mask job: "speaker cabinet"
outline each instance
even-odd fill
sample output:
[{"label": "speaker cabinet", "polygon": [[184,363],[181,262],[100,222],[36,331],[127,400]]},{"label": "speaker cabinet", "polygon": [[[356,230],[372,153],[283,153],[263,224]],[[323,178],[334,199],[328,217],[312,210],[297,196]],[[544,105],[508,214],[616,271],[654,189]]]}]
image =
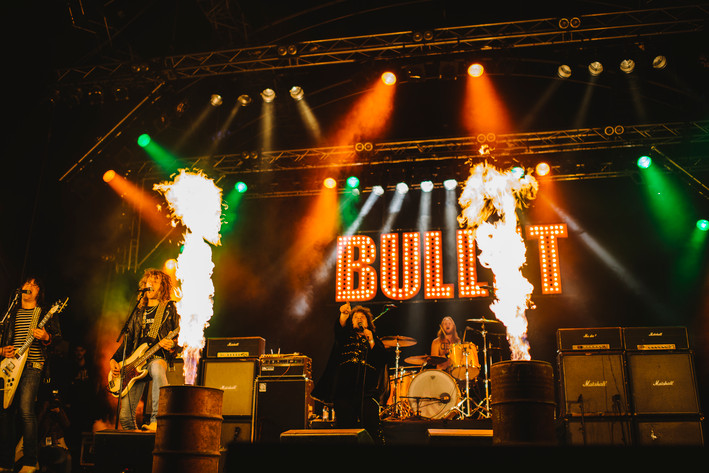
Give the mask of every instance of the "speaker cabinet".
[{"label": "speaker cabinet", "polygon": [[602,417],[579,417],[567,418],[565,421],[565,438],[563,443],[567,445],[578,446],[629,446],[633,444],[632,432],[633,428],[630,418],[626,416],[606,416]]},{"label": "speaker cabinet", "polygon": [[225,360],[217,359],[203,359],[201,365],[200,382],[202,386],[220,389],[224,391],[223,397],[222,416],[251,416],[253,411],[253,389],[258,360],[254,359]]},{"label": "speaker cabinet", "polygon": [[151,473],[153,461],[153,452],[155,441],[155,432],[126,431],[122,430],[104,430],[95,432],[94,437],[94,461],[95,471],[105,473],[122,473],[128,471],[136,473]]},{"label": "speaker cabinet", "polygon": [[367,431],[363,429],[293,429],[281,433],[280,438],[282,443],[315,444],[373,444],[373,440]]},{"label": "speaker cabinet", "polygon": [[690,352],[661,352],[657,353],[627,353],[629,383],[633,401],[635,413],[640,415],[647,414],[698,414],[700,410],[692,356]]},{"label": "speaker cabinet", "polygon": [[230,444],[235,443],[249,443],[251,440],[251,435],[252,421],[251,416],[227,416],[223,418],[221,433],[221,448],[227,449]]},{"label": "speaker cabinet", "polygon": [[[182,359],[175,359],[172,367],[168,367],[167,376],[168,385],[185,385],[184,376],[184,365]],[[145,390],[144,394],[146,400],[144,406],[144,419],[147,421],[152,412],[152,389],[153,381],[151,380]]]},{"label": "speaker cabinet", "polygon": [[664,417],[645,418],[641,417],[636,420],[636,437],[638,446],[650,446],[654,445],[663,446],[704,446],[703,437],[702,424],[699,418],[691,419],[684,419]]},{"label": "speaker cabinet", "polygon": [[559,355],[559,367],[561,382],[561,414],[567,416],[588,415],[621,415],[629,413],[626,377],[623,356],[619,353],[573,353]]},{"label": "speaker cabinet", "polygon": [[310,396],[312,389],[312,381],[306,378],[284,379],[276,380],[259,378],[256,380],[255,409],[253,418],[252,437],[253,442],[279,442],[281,434],[287,430],[304,429],[308,428],[308,420],[309,414],[312,409],[312,400]]},{"label": "speaker cabinet", "polygon": [[429,445],[470,447],[475,446],[493,446],[493,433],[492,429],[432,429],[427,429],[427,439]]}]

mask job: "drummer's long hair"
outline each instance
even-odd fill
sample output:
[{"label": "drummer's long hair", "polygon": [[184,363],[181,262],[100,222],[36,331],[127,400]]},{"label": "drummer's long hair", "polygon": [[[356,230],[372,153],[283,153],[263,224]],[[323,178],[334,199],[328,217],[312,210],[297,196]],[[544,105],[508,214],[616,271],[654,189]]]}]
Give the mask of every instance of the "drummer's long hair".
[{"label": "drummer's long hair", "polygon": [[458,333],[456,324],[453,318],[449,316],[445,316],[442,320],[440,324],[439,323],[438,338],[442,341],[446,339],[446,335],[444,330],[442,326],[443,325],[443,321],[447,320],[447,319],[451,321],[454,327],[454,331],[452,341],[454,343],[458,343],[461,341]]}]

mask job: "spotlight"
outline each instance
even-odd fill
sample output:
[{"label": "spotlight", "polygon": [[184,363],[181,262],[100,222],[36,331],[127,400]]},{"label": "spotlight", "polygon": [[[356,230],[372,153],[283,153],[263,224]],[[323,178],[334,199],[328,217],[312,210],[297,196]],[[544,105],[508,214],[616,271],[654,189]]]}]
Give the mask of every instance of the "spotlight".
[{"label": "spotlight", "polygon": [[377,185],[372,187],[372,192],[375,194],[380,196],[384,194],[384,188],[381,186]]},{"label": "spotlight", "polygon": [[265,103],[270,103],[275,99],[276,95],[274,90],[269,88],[267,88],[262,91],[260,95]]},{"label": "spotlight", "polygon": [[427,181],[422,181],[421,184],[421,190],[424,192],[430,192],[433,190],[434,186],[433,182],[429,180]]},{"label": "spotlight", "polygon": [[653,59],[652,64],[653,68],[658,69],[663,69],[667,66],[667,61],[666,57],[662,55],[658,55]]},{"label": "spotlight", "polygon": [[697,221],[696,225],[699,230],[704,231],[709,231],[709,220],[705,219],[701,219]]},{"label": "spotlight", "polygon": [[467,70],[469,76],[474,77],[480,77],[484,73],[484,69],[483,65],[478,63],[474,63],[469,66]]},{"label": "spotlight", "polygon": [[549,174],[550,170],[550,166],[545,162],[539,162],[536,167],[536,171],[537,175],[541,176],[545,176]]},{"label": "spotlight", "polygon": [[444,188],[448,190],[452,190],[456,188],[458,184],[456,180],[454,179],[448,179],[443,182]]},{"label": "spotlight", "polygon": [[401,194],[403,194],[407,193],[409,189],[407,184],[403,182],[401,182],[396,185],[396,191]]},{"label": "spotlight", "polygon": [[290,90],[290,94],[293,99],[297,101],[301,100],[304,96],[304,92],[302,88],[299,86],[293,86]]},{"label": "spotlight", "polygon": [[242,181],[240,181],[236,183],[234,187],[235,189],[238,193],[242,193],[246,192],[247,188],[247,184]]},{"label": "spotlight", "polygon": [[250,96],[245,94],[243,94],[239,96],[237,100],[240,105],[244,107],[249,105],[250,103],[251,105],[252,100]]},{"label": "spotlight", "polygon": [[114,170],[107,170],[103,175],[103,181],[107,183],[111,181],[115,178],[116,174]]},{"label": "spotlight", "polygon": [[382,74],[381,79],[385,85],[392,85],[396,83],[397,79],[396,75],[392,72],[388,71]]},{"label": "spotlight", "polygon": [[626,59],[621,61],[620,66],[620,70],[625,73],[628,74],[632,73],[635,67],[635,62],[631,59]]},{"label": "spotlight", "polygon": [[652,163],[652,159],[648,156],[643,156],[638,159],[637,163],[638,167],[642,169],[646,169],[650,167]]},{"label": "spotlight", "polygon": [[558,77],[563,78],[568,78],[570,77],[572,72],[570,66],[566,65],[567,64],[563,64],[558,67],[557,73]]},{"label": "spotlight", "polygon": [[137,140],[137,144],[141,147],[145,147],[150,143],[151,139],[151,137],[147,134],[143,134],[139,136]]},{"label": "spotlight", "polygon": [[164,269],[168,272],[172,272],[176,270],[178,264],[176,259],[171,258],[171,259],[166,260],[164,263]]},{"label": "spotlight", "polygon": [[512,175],[519,179],[521,179],[524,175],[525,173],[524,168],[523,168],[519,166],[515,166],[517,167],[513,167],[511,170]]},{"label": "spotlight", "polygon": [[357,188],[359,185],[359,180],[356,176],[352,176],[347,179],[347,186],[351,188]]},{"label": "spotlight", "polygon": [[597,61],[593,61],[595,62],[590,63],[588,67],[589,72],[592,76],[596,76],[600,75],[603,71],[603,67],[601,63]]},{"label": "spotlight", "polygon": [[212,94],[210,98],[210,104],[215,107],[222,105],[223,101],[221,95],[217,94]]},{"label": "spotlight", "polygon": [[326,188],[331,189],[336,187],[336,180],[333,178],[329,177],[324,180],[323,184]]}]

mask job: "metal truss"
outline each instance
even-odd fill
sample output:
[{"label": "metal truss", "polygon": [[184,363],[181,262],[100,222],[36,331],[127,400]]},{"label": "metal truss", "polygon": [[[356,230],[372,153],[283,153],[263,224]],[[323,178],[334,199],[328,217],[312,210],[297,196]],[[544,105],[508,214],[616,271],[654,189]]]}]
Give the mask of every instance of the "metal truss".
[{"label": "metal truss", "polygon": [[[321,183],[313,178],[312,170],[343,170],[376,176],[377,184],[385,185],[386,175],[396,180],[400,178],[430,178],[430,172],[460,172],[469,163],[485,160],[493,162],[502,167],[517,164],[531,168],[540,160],[548,162],[553,169],[553,180],[570,180],[621,177],[637,171],[633,159],[621,159],[629,154],[637,158],[636,152],[661,154],[660,150],[699,145],[700,151],[682,151],[677,160],[689,172],[709,169],[709,156],[702,154],[703,145],[709,143],[709,121],[688,122],[604,127],[497,135],[487,134],[465,137],[373,143],[359,143],[354,146],[337,146],[254,152],[242,152],[184,159],[185,167],[201,169],[220,179],[256,177],[263,173],[282,174],[289,178],[272,180],[278,186],[250,189],[249,197],[272,197],[310,194],[316,192]],[[159,179],[162,174],[159,168],[144,161],[134,163],[137,174],[148,180]],[[578,159],[577,153],[585,153],[583,159]]]},{"label": "metal truss", "polygon": [[291,44],[275,44],[254,47],[169,56],[140,63],[122,62],[70,67],[58,70],[57,85],[73,85],[123,81],[139,81],[156,82],[252,72],[302,68],[329,65],[381,61],[393,61],[412,58],[563,45],[589,47],[620,40],[638,40],[702,31],[709,17],[709,8],[705,4],[585,15],[569,18],[547,18],[435,29],[427,31],[407,31],[296,42]]}]

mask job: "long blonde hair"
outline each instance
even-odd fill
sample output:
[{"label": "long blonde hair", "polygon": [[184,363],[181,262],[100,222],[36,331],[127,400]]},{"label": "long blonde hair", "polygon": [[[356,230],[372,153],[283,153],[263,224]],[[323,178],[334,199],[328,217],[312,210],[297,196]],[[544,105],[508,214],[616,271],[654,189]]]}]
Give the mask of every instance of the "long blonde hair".
[{"label": "long blonde hair", "polygon": [[[173,285],[171,279],[167,274],[160,270],[151,268],[145,270],[143,275],[139,282],[139,288],[141,289],[145,288],[149,279],[153,278],[157,278],[159,282],[159,286],[157,294],[160,301],[169,301],[172,297]],[[148,301],[140,295],[141,299],[140,304],[142,308]]]},{"label": "long blonde hair", "polygon": [[455,322],[453,318],[449,316],[447,316],[442,319],[440,325],[439,323],[438,338],[442,341],[446,341],[446,334],[442,326],[444,321],[450,320],[453,325],[454,329],[452,339],[451,341],[454,343],[458,343],[461,341],[457,331],[457,327]]}]

